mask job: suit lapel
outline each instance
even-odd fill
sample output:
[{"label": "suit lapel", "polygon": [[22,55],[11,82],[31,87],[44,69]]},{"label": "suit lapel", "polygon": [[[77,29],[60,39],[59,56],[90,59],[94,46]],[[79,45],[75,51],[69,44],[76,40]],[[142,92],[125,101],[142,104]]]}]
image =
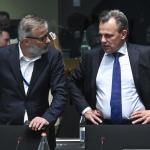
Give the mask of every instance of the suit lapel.
[{"label": "suit lapel", "polygon": [[[25,94],[24,89],[22,76],[20,68],[19,54],[19,50],[18,45],[15,45],[11,50],[10,48],[10,53],[9,60],[11,61],[8,61],[10,66],[10,69],[15,79],[18,84],[18,87],[22,94],[25,96]],[[19,93],[20,95],[20,92]]]},{"label": "suit lapel", "polygon": [[38,79],[38,78],[43,71],[43,68],[45,68],[45,66],[47,63],[48,59],[47,58],[47,54],[43,54],[45,55],[42,55],[41,59],[38,59],[36,62],[35,60],[34,67],[31,79],[30,84],[28,91],[28,96],[31,92],[31,91],[35,84]]},{"label": "suit lapel", "polygon": [[132,73],[135,85],[138,91],[139,91],[139,82],[138,84],[139,78],[139,72],[138,74],[139,70],[138,72],[139,67],[138,69],[139,59],[139,53],[140,53],[138,49],[133,45],[128,44],[127,46],[129,58],[131,66]]}]

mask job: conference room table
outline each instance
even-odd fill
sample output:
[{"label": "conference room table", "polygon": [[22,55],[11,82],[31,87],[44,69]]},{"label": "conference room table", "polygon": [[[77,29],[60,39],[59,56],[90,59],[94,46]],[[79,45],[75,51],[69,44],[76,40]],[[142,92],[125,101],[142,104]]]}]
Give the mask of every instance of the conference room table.
[{"label": "conference room table", "polygon": [[[150,125],[98,125],[100,126],[94,125],[86,125],[86,129],[85,136],[86,137],[85,142],[86,146],[86,150],[150,150]],[[37,132],[32,131],[32,130],[25,126],[0,126],[0,150],[11,150],[9,149],[16,150],[37,150],[41,137],[39,133]],[[76,139],[56,138],[56,150],[85,150],[84,145],[80,142],[78,138]]]},{"label": "conference room table", "polygon": [[[0,126],[0,135],[1,133],[0,140],[0,150],[37,150],[38,146],[40,142],[41,137],[39,133],[33,131],[26,126],[17,126],[13,125],[9,126],[10,125],[2,126],[4,125]],[[57,145],[55,150],[82,150],[85,148],[81,144],[79,140],[80,139],[74,139],[68,138],[70,139],[62,138],[56,138],[56,145]]]}]

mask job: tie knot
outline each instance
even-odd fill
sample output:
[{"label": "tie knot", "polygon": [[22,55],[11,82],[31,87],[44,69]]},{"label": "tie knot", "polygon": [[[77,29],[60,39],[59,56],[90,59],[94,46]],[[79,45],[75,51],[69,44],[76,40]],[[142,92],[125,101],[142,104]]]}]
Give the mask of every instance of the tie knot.
[{"label": "tie knot", "polygon": [[111,54],[115,57],[115,60],[117,57],[118,59],[121,54],[122,53],[116,52]]}]

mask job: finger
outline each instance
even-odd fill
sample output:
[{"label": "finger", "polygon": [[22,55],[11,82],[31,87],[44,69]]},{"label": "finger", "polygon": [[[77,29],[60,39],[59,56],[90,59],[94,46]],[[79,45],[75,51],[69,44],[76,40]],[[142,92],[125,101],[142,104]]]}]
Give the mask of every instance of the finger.
[{"label": "finger", "polygon": [[102,122],[102,120],[98,117],[95,115],[93,117],[95,121],[96,121],[101,124]]},{"label": "finger", "polygon": [[91,112],[87,113],[85,113],[85,118],[91,121],[92,123],[97,124],[101,123],[102,121],[102,119],[101,121],[99,117],[95,115],[94,111]]},{"label": "finger", "polygon": [[135,120],[141,117],[137,116],[133,116],[129,118],[132,120]]},{"label": "finger", "polygon": [[95,122],[96,122],[96,124],[102,123],[102,120],[97,116],[93,113],[92,115],[91,113],[90,119]]},{"label": "finger", "polygon": [[95,110],[93,111],[95,115],[100,116],[101,116],[101,113],[99,111]]},{"label": "finger", "polygon": [[102,112],[97,110],[97,114],[98,113],[101,115],[99,116],[103,116]]},{"label": "finger", "polygon": [[99,112],[97,112],[94,114],[100,118],[102,118],[102,114]]},{"label": "finger", "polygon": [[149,124],[150,122],[150,120],[148,119],[146,120],[141,124]]},{"label": "finger", "polygon": [[144,118],[148,118],[149,119],[150,118],[150,114],[146,114],[145,113]]},{"label": "finger", "polygon": [[150,121],[146,120],[141,124],[148,124],[149,122]]},{"label": "finger", "polygon": [[133,115],[129,118],[133,119],[137,119],[142,117],[142,114],[135,114],[137,115]]},{"label": "finger", "polygon": [[149,124],[150,122],[150,117],[147,117],[143,120],[145,121],[141,124]]},{"label": "finger", "polygon": [[38,129],[41,123],[39,120],[38,122],[36,122],[35,128]]},{"label": "finger", "polygon": [[100,123],[102,122],[101,118],[103,118],[103,116],[101,112],[96,110],[95,109],[93,114],[99,118],[97,119],[101,122]]},{"label": "finger", "polygon": [[37,130],[36,125],[37,127],[37,123],[35,122],[33,122],[32,127],[31,126],[32,130],[36,131]]},{"label": "finger", "polygon": [[29,125],[30,128],[34,127],[33,126],[34,121],[32,120]]},{"label": "finger", "polygon": [[98,122],[95,121],[94,118],[91,117],[90,120],[92,123],[98,125]]},{"label": "finger", "polygon": [[49,122],[46,120],[44,120],[44,125],[49,125]]},{"label": "finger", "polygon": [[139,118],[139,119],[132,121],[132,124],[136,124],[142,122],[143,120],[143,118]]},{"label": "finger", "polygon": [[35,117],[30,123],[29,126],[32,130],[36,131],[37,130],[36,126],[38,126],[36,119],[37,120]]},{"label": "finger", "polygon": [[41,123],[38,128],[38,130],[41,130],[44,125],[44,123]]},{"label": "finger", "polygon": [[85,117],[94,124],[98,125],[99,124],[95,121],[92,113],[88,113],[88,115],[87,113]]},{"label": "finger", "polygon": [[142,111],[135,111],[137,112],[133,112],[131,116],[142,114]]}]

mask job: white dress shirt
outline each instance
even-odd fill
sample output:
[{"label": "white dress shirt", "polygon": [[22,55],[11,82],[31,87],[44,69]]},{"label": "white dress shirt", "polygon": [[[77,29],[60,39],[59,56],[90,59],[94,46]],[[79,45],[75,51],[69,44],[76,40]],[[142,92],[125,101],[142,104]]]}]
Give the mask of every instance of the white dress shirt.
[{"label": "white dress shirt", "polygon": [[[120,48],[118,52],[119,52],[122,54],[119,58],[120,65],[121,71],[121,86],[122,106],[122,114],[124,119],[129,119],[130,115],[134,112],[140,110],[144,110],[145,108],[141,101],[137,92],[133,78],[131,67],[128,54],[126,42],[124,45]],[[114,56],[111,54],[109,54],[105,53],[99,68],[96,79],[96,85],[97,89],[96,94],[97,101],[96,104],[96,108],[102,112],[104,118],[109,119],[111,115],[111,109],[110,104],[111,94],[112,80],[113,66],[114,60]]]},{"label": "white dress shirt", "polygon": [[[24,56],[21,49],[20,44],[19,42],[19,53],[20,67],[23,78],[25,79],[28,84],[30,84],[30,82],[32,75],[34,64],[35,61],[41,58],[41,56],[34,58],[29,58]],[[23,83],[26,96],[28,91],[29,85],[27,85],[23,80]],[[28,117],[27,112],[25,109],[24,121],[28,120]]]}]

